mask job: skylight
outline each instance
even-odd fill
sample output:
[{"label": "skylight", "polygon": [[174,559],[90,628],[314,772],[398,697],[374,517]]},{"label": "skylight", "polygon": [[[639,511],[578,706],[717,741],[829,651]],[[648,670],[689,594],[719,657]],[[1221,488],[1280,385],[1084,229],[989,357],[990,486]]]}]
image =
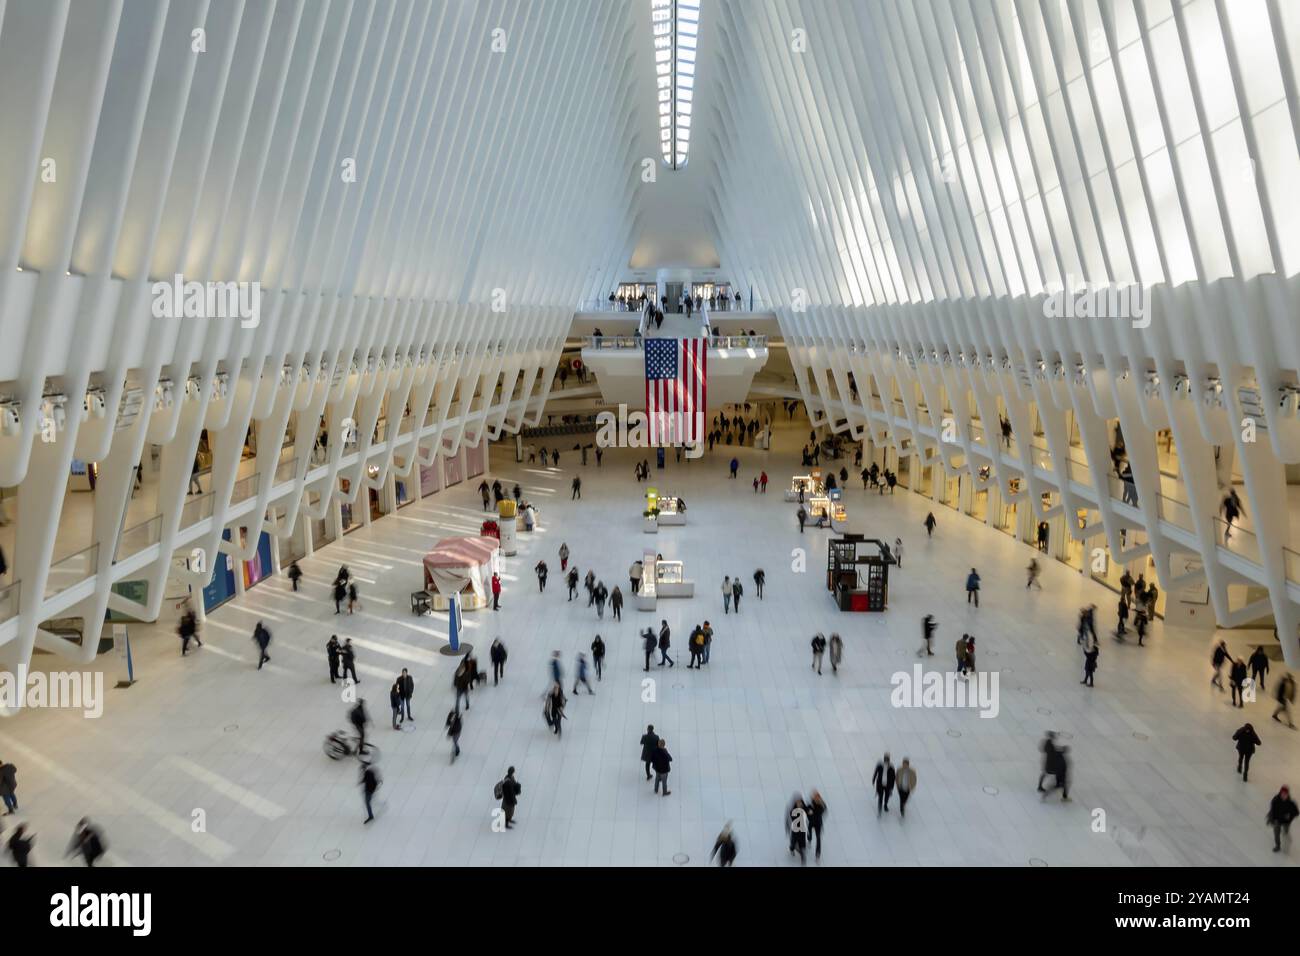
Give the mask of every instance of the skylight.
[{"label": "skylight", "polygon": [[699,19],[700,0],[652,0],[652,30],[654,49],[661,151],[664,163],[675,170],[686,165],[689,150]]}]

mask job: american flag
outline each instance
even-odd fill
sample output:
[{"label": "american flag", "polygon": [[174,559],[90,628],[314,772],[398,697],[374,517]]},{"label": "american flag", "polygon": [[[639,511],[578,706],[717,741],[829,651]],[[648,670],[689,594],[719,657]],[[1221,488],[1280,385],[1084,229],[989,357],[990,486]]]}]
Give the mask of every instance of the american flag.
[{"label": "american flag", "polygon": [[707,339],[646,338],[644,342],[646,386],[646,410],[649,426],[649,442],[651,446],[689,444],[704,440],[704,423],[707,406]]}]

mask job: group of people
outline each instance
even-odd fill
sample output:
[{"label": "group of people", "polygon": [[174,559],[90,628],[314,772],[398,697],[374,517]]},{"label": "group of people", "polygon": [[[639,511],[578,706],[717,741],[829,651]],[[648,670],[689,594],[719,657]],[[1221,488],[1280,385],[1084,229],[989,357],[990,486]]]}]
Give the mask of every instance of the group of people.
[{"label": "group of people", "polygon": [[[881,469],[877,462],[873,461],[869,467],[862,470],[860,474],[864,490],[868,490],[874,487],[883,495],[887,489],[892,495],[898,483],[897,474],[888,468]],[[845,474],[843,479],[847,481],[847,474]]]}]

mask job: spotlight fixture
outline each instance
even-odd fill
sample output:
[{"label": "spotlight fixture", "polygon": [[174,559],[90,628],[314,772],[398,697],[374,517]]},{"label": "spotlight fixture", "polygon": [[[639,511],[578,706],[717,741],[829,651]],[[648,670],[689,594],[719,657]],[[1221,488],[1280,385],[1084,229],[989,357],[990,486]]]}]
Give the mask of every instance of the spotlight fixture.
[{"label": "spotlight fixture", "polygon": [[1192,389],[1189,377],[1184,374],[1179,373],[1174,375],[1173,386],[1173,391],[1176,396],[1184,398],[1190,398]]},{"label": "spotlight fixture", "polygon": [[1262,396],[1256,387],[1239,387],[1238,392],[1238,399],[1243,413],[1258,420],[1263,418]]},{"label": "spotlight fixture", "polygon": [[221,400],[229,396],[229,376],[227,372],[222,371],[218,371],[213,378],[212,387],[212,400]]},{"label": "spotlight fixture", "polygon": [[1064,380],[1065,376],[1065,368],[1063,363],[1059,360],[1054,363],[1053,372],[1054,377],[1059,380]]},{"label": "spotlight fixture", "polygon": [[1279,406],[1283,414],[1287,417],[1296,417],[1300,412],[1300,387],[1289,385],[1283,385],[1278,388],[1279,400]]},{"label": "spotlight fixture", "polygon": [[185,398],[191,401],[198,400],[201,396],[201,382],[198,376],[190,376],[187,379],[184,391]]},{"label": "spotlight fixture", "polygon": [[1207,407],[1222,407],[1223,403],[1222,395],[1223,389],[1222,383],[1220,379],[1216,377],[1209,377],[1205,382],[1202,395],[1203,401]]},{"label": "spotlight fixture", "polygon": [[1144,394],[1147,398],[1153,398],[1159,394],[1160,379],[1158,373],[1152,371],[1146,372],[1146,383],[1143,390]]},{"label": "spotlight fixture", "polygon": [[52,421],[57,430],[62,431],[66,423],[66,411],[67,395],[59,393],[47,395],[43,397],[41,409],[43,421]]}]

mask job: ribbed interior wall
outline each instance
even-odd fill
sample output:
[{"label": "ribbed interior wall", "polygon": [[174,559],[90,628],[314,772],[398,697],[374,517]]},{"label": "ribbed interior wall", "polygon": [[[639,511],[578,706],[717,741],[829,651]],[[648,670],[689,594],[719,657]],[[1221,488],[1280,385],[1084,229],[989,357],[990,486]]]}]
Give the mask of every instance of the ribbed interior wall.
[{"label": "ribbed interior wall", "polygon": [[[41,622],[64,613],[102,621],[115,579],[147,580],[151,605],[133,613],[157,615],[174,552],[200,547],[248,558],[258,542],[222,544],[224,527],[281,528],[397,475],[410,477],[442,447],[454,449],[537,421],[576,304],[611,286],[629,257],[632,236],[627,214],[637,188],[631,43],[645,40],[630,6],[605,0],[373,0],[0,0],[0,396],[22,410],[17,433],[0,435],[0,487],[18,486],[18,539],[6,598],[18,609],[0,623],[0,665],[27,660],[34,645],[88,659],[96,650],[92,639],[78,649],[38,629]],[[99,461],[93,551],[84,580],[47,598],[47,578],[72,459]],[[258,282],[261,292],[260,320],[154,318],[152,283],[180,273],[185,280]],[[162,445],[158,524],[148,547],[115,564],[133,471],[149,443]],[[290,469],[266,454],[251,494],[235,485],[244,433],[256,421],[260,446],[276,449],[296,413],[298,442]],[[184,523],[185,482],[204,428],[214,448],[212,513]],[[333,429],[348,417],[356,421],[357,449],[332,441],[328,465],[312,467],[309,453],[321,413]],[[67,416],[53,441],[41,440],[43,396],[66,395]],[[384,397],[394,417],[409,404],[410,415],[378,442],[370,440]],[[131,394],[145,396],[139,415],[114,428],[117,411]],[[88,390],[103,397],[105,416],[82,413]],[[465,401],[450,406],[457,383]]]},{"label": "ribbed interior wall", "polygon": [[[1098,510],[1112,557],[1128,559],[1149,547],[1165,592],[1206,580],[1221,625],[1274,612],[1290,664],[1300,664],[1296,636],[1300,559],[1287,522],[1285,465],[1300,462],[1300,425],[1285,398],[1300,366],[1300,225],[1294,188],[1300,176],[1296,64],[1300,49],[1300,6],[1273,0],[911,0],[903,4],[846,0],[716,0],[720,45],[715,108],[696,121],[715,163],[713,210],[724,272],[751,286],[776,309],[809,410],[838,429],[869,434],[917,460],[999,485],[1006,500],[1028,499],[1042,518],[1041,491],[1059,491],[1058,507]],[[1257,528],[1259,554],[1248,560],[1220,545],[1214,446],[1234,452]],[[1150,325],[1105,318],[1048,318],[1046,296],[1085,284],[1146,290]],[[1172,428],[1191,514],[1164,514],[1153,435]],[[1127,439],[1140,507],[1121,506],[1106,489],[1109,423],[1115,419]],[[1004,454],[995,435],[1002,409],[1022,436],[1041,415],[1050,467],[1026,441],[1024,456]],[[1072,480],[1066,410],[1074,412],[1093,480]],[[1267,586],[1269,599],[1231,608],[1228,585],[1248,581]],[[1169,560],[1178,553],[1202,555],[1203,571],[1174,575]],[[1141,529],[1150,541],[1136,552],[1120,543],[1124,529]],[[974,442],[971,418],[979,417],[995,440]],[[1242,404],[1242,387],[1260,394],[1262,411]],[[860,398],[852,401],[848,373],[854,373]],[[1223,391],[1204,397],[1216,378]]]}]

